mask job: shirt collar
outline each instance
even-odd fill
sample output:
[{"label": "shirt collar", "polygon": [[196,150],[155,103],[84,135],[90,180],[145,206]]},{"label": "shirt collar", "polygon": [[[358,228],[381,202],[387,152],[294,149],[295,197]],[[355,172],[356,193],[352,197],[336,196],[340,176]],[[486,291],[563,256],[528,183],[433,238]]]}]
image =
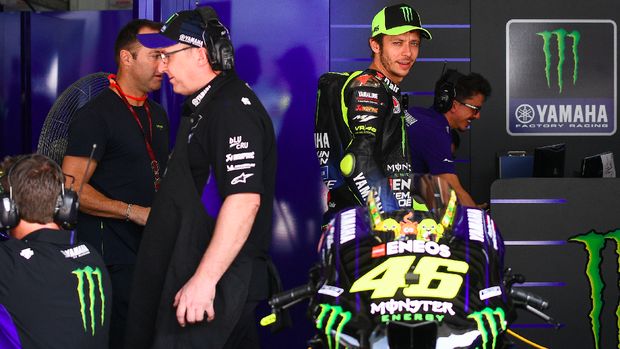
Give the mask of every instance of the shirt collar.
[{"label": "shirt collar", "polygon": [[198,90],[193,94],[187,97],[184,103],[184,107],[192,113],[198,109],[202,102],[206,100],[226,82],[231,79],[231,77],[236,74],[232,71],[227,71],[229,72],[219,74],[206,85]]},{"label": "shirt collar", "polygon": [[390,79],[384,74],[379,71],[372,69],[367,69],[370,71],[381,81],[383,82],[386,87],[387,88],[393,92],[393,93],[398,95],[400,92],[400,88],[398,84],[394,82]]},{"label": "shirt collar", "polygon": [[61,244],[70,245],[74,243],[74,232],[65,230],[57,230],[44,228],[35,231],[29,234],[21,240],[26,241],[34,241],[47,242],[55,244]]}]

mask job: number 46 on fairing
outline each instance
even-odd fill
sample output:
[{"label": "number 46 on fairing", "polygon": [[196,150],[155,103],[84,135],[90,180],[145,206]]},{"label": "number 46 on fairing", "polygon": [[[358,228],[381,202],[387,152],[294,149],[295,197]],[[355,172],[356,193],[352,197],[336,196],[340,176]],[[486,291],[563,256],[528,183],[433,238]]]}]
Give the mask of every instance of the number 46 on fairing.
[{"label": "number 46 on fairing", "polygon": [[[404,297],[422,297],[446,299],[451,299],[457,296],[463,282],[463,275],[468,272],[469,266],[466,262],[429,256],[421,257],[412,272],[419,275],[419,282],[415,284],[406,284],[406,276],[417,257],[413,256],[391,257],[365,274],[354,282],[349,292],[354,293],[364,291],[374,291],[370,298],[389,298],[394,297],[399,288],[403,288]],[[430,288],[431,283],[435,280],[439,281],[434,283],[436,287]],[[438,270],[443,266],[446,272]]]}]

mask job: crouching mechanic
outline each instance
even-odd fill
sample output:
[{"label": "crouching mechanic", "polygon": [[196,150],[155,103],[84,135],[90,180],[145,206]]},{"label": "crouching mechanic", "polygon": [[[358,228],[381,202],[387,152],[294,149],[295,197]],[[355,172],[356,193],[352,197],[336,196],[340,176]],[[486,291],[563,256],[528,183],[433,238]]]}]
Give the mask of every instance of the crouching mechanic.
[{"label": "crouching mechanic", "polygon": [[10,233],[9,239],[0,243],[0,347],[5,349],[20,348],[76,348],[103,349],[108,347],[108,339],[111,299],[111,288],[108,274],[101,257],[92,246],[85,243],[77,243],[73,231],[62,230],[59,225],[66,224],[77,215],[77,195],[72,191],[64,188],[65,179],[59,166],[52,160],[42,155],[35,154],[16,158],[7,158],[1,165],[3,176],[0,182],[4,191],[0,208],[0,222],[4,230],[8,229]]},{"label": "crouching mechanic", "polygon": [[[259,348],[254,309],[259,301],[267,298],[269,292],[268,251],[270,247],[276,162],[276,142],[271,120],[257,97],[234,71],[233,49],[228,33],[211,8],[202,7],[195,10],[178,12],[170,17],[159,34],[142,34],[137,37],[145,47],[161,48],[160,70],[168,76],[175,92],[189,97],[184,103],[176,144],[160,189],[154,201],[139,252],[131,298],[125,348]],[[214,180],[217,188],[214,198],[222,203],[219,212],[206,212],[201,199],[207,180]]]},{"label": "crouching mechanic", "polygon": [[386,212],[411,208],[413,204],[411,193],[412,175],[409,150],[406,144],[405,121],[407,115],[406,106],[401,95],[399,84],[409,73],[418,56],[422,38],[431,39],[430,33],[422,27],[418,13],[405,3],[384,8],[376,14],[372,22],[372,31],[369,45],[372,52],[372,62],[369,68],[352,78],[342,91],[343,116],[352,135],[351,143],[346,145],[345,154],[339,164],[340,170],[345,179],[346,186],[330,190],[328,206],[334,212],[353,205],[365,204],[371,188],[378,189],[379,209]]}]

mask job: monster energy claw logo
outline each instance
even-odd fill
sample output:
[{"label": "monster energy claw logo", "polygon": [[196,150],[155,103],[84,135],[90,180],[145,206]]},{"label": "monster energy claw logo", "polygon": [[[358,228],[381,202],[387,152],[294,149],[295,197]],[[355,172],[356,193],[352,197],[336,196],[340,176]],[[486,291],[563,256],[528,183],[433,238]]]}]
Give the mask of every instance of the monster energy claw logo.
[{"label": "monster energy claw logo", "polygon": [[[332,349],[332,337],[331,333],[334,326],[336,325],[335,338],[335,344],[334,349],[338,349],[340,344],[340,338],[344,327],[350,320],[352,316],[349,311],[343,311],[342,306],[335,306],[328,304],[320,304],[321,311],[316,320],[316,328],[320,330],[323,326],[328,343],[328,348]],[[325,324],[323,323],[328,313],[329,315]],[[335,324],[339,321],[341,322],[337,325]]]},{"label": "monster energy claw logo", "polygon": [[71,272],[77,277],[77,291],[80,304],[80,311],[85,332],[89,331],[86,324],[90,323],[91,330],[91,334],[95,336],[96,319],[96,306],[97,296],[100,300],[100,325],[103,326],[105,315],[105,299],[102,280],[102,271],[97,266],[94,270],[91,266],[87,266],[81,269],[77,269]]},{"label": "monster energy claw logo", "polygon": [[[476,321],[478,329],[482,337],[482,348],[484,349],[488,348],[489,338],[489,333],[486,328],[489,328],[491,332],[492,348],[496,347],[498,335],[502,333],[498,330],[506,331],[505,311],[499,307],[494,310],[490,308],[486,308],[478,312],[475,312],[467,316]],[[488,325],[488,327],[484,325]]]},{"label": "monster energy claw logo", "polygon": [[412,8],[407,6],[402,6],[404,7],[400,7],[402,13],[405,21],[407,22],[411,22],[413,19],[413,15]]},{"label": "monster energy claw logo", "polygon": [[[601,315],[604,303],[603,296],[603,292],[605,285],[601,271],[601,266],[603,261],[602,254],[606,241],[611,240],[616,242],[616,254],[619,258],[618,262],[620,263],[620,229],[606,233],[599,233],[592,231],[585,234],[575,236],[569,239],[569,241],[583,243],[588,256],[585,272],[588,279],[591,292],[590,296],[592,303],[592,308],[589,315],[596,349],[600,348],[601,328]],[[618,333],[618,344],[620,349],[620,302],[616,309],[616,317]],[[620,273],[620,265],[618,270]]]},{"label": "monster energy claw logo", "polygon": [[566,38],[569,37],[572,39],[572,53],[574,65],[573,66],[573,86],[576,83],[578,74],[578,64],[579,62],[578,47],[580,39],[580,33],[575,30],[569,33],[566,30],[561,28],[553,31],[544,31],[536,33],[543,38],[543,50],[545,58],[545,74],[548,86],[551,87],[550,79],[551,61],[552,56],[550,47],[550,43],[553,36],[556,36],[558,55],[557,72],[557,76],[559,92],[561,93],[563,89],[563,73],[565,58]]}]

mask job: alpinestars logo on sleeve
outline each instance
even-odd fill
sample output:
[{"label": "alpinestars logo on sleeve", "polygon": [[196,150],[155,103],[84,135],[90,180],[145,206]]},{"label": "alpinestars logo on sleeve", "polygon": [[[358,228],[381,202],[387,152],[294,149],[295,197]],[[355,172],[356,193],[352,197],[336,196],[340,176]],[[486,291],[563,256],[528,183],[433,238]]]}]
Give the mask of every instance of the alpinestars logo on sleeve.
[{"label": "alpinestars logo on sleeve", "polygon": [[77,293],[79,301],[81,318],[83,323],[84,331],[88,333],[88,327],[90,327],[91,336],[94,336],[96,332],[97,322],[99,322],[99,326],[102,328],[105,320],[105,298],[103,286],[103,279],[101,270],[98,267],[94,268],[87,266],[81,269],[77,269],[72,272],[77,278]]}]

